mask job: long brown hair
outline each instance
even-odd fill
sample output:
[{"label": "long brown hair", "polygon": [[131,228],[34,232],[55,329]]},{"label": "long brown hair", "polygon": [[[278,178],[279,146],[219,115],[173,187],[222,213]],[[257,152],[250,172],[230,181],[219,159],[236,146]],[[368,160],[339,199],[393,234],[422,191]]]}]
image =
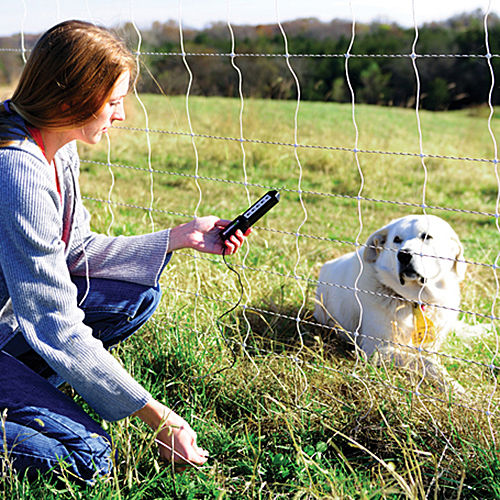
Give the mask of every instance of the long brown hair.
[{"label": "long brown hair", "polygon": [[[17,86],[9,102],[10,109],[16,112],[28,123],[38,128],[61,130],[82,126],[94,117],[105,103],[120,75],[126,70],[130,71],[132,80],[135,76],[135,59],[122,41],[106,29],[87,22],[73,20],[63,22],[50,29],[38,40],[27,61]],[[0,113],[0,146],[9,141],[5,135],[6,113],[2,106]]]}]

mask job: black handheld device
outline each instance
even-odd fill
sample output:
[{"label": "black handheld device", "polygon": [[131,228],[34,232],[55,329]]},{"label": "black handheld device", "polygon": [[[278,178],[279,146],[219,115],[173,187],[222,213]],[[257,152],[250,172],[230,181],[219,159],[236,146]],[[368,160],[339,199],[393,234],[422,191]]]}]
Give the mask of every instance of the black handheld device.
[{"label": "black handheld device", "polygon": [[279,202],[280,196],[279,192],[276,190],[269,191],[242,214],[235,219],[220,233],[221,237],[224,241],[231,237],[239,228],[243,233],[274,206]]}]

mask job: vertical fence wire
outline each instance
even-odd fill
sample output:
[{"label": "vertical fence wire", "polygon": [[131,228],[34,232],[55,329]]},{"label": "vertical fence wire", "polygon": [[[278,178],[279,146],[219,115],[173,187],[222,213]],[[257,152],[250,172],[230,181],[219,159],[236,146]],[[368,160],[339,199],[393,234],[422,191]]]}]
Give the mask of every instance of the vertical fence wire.
[{"label": "vertical fence wire", "polygon": [[[490,0],[483,20],[485,40],[487,66],[490,74],[491,83],[488,95],[488,102],[489,112],[487,125],[489,134],[491,139],[494,153],[495,176],[497,183],[497,197],[495,210],[496,220],[496,228],[500,234],[499,216],[500,182],[498,167],[498,148],[496,138],[492,128],[492,121],[494,110],[492,99],[493,93],[495,86],[495,75],[491,59],[488,25],[488,20],[491,9],[491,0]],[[497,390],[498,382],[493,369],[496,360],[499,354],[500,344],[499,334],[494,327],[494,323],[492,321],[492,329],[495,333],[495,351],[491,359],[491,374],[493,381],[493,387],[489,397],[487,412],[490,434],[494,445],[496,446],[496,435],[497,429],[494,428],[492,418],[493,399]],[[500,286],[497,271],[497,267],[493,267],[493,271],[496,287],[491,309],[492,316],[494,316],[496,306],[500,292]],[[500,252],[498,252],[495,259],[495,265],[497,266],[500,260]]]},{"label": "vertical fence wire", "polygon": [[[227,0],[227,25],[230,37],[231,50],[230,55],[231,66],[236,73],[238,85],[239,111],[238,115],[239,137],[239,142],[241,154],[241,165],[243,178],[242,180],[248,206],[252,204],[248,183],[247,160],[247,156],[245,147],[243,119],[245,107],[245,102],[243,90],[243,77],[242,72],[236,61],[236,41],[234,31],[231,22],[231,0]],[[244,254],[242,260],[241,274],[244,284],[244,295],[242,298],[242,314],[246,329],[245,335],[241,344],[242,350],[256,372],[253,379],[257,378],[260,374],[260,369],[247,349],[247,344],[252,332],[252,326],[248,317],[248,307],[252,299],[252,286],[251,282],[248,278],[246,270],[246,262],[250,252],[250,242],[247,238],[245,242]]]},{"label": "vertical fence wire", "polygon": [[293,79],[297,95],[296,99],[293,123],[294,151],[294,155],[298,170],[298,186],[299,202],[303,213],[303,217],[296,230],[295,243],[296,258],[293,271],[293,276],[298,286],[301,293],[302,301],[296,315],[296,320],[295,324],[300,344],[299,350],[296,354],[296,364],[304,383],[302,390],[297,395],[297,399],[307,390],[308,382],[305,374],[300,366],[299,357],[304,347],[303,334],[300,327],[301,316],[306,304],[306,296],[305,291],[299,280],[297,280],[297,271],[301,260],[300,245],[299,246],[300,231],[306,222],[308,217],[307,209],[302,196],[302,184],[303,170],[301,161],[298,152],[298,135],[299,129],[298,122],[301,99],[301,88],[299,80],[290,62],[290,56],[288,46],[288,39],[280,20],[278,4],[278,0],[275,0],[275,9],[277,22],[284,44],[286,65],[289,72]]},{"label": "vertical fence wire", "polygon": [[[194,169],[194,180],[198,193],[198,199],[194,211],[194,216],[197,217],[202,201],[203,195],[199,179],[199,154],[192,123],[190,107],[190,98],[194,77],[186,56],[184,37],[182,9],[182,0],[178,1],[178,14],[179,40],[183,64],[188,74],[188,83],[185,94],[185,110],[195,162]],[[195,257],[194,262],[197,290],[194,303],[194,328],[198,331],[198,307],[199,303],[198,299],[201,288],[201,281],[198,261]]]}]

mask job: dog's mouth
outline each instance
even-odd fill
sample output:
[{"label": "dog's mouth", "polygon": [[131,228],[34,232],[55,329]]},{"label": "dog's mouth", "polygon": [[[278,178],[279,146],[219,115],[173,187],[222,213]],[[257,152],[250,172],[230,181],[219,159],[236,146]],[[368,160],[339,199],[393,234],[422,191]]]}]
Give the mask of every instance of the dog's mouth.
[{"label": "dog's mouth", "polygon": [[427,282],[426,278],[416,271],[413,262],[413,256],[411,251],[402,249],[397,253],[397,259],[399,263],[399,280],[401,285],[404,286],[407,281],[419,282],[422,286]]},{"label": "dog's mouth", "polygon": [[405,286],[406,282],[409,281],[417,282],[422,285],[425,285],[428,279],[421,275],[410,265],[400,269],[399,276],[400,285]]}]

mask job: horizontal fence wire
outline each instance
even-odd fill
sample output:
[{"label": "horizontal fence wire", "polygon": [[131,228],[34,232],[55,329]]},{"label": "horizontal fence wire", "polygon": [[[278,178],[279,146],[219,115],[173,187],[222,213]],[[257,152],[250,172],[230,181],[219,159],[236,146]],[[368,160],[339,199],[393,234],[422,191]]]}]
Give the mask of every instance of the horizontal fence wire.
[{"label": "horizontal fence wire", "polygon": [[[366,59],[373,58],[416,59],[420,58],[425,59],[448,59],[452,58],[465,59],[488,59],[500,57],[500,54],[493,53],[477,54],[447,54],[429,53],[425,54],[413,53],[401,53],[391,54],[387,53],[375,54],[331,53],[267,53],[245,52],[204,52],[188,51],[184,52],[174,51],[132,51],[134,55],[141,56],[174,57],[220,57],[229,58],[244,57],[267,58],[283,58],[287,59],[296,58],[362,58]],[[27,54],[31,52],[31,49],[9,48],[0,48],[0,52],[10,52]]]},{"label": "horizontal fence wire", "polygon": [[[266,227],[255,225],[254,227],[260,231],[281,234],[294,237],[298,237],[340,244],[357,248],[371,248],[376,249],[377,247],[372,245],[368,245],[351,241],[322,236],[312,235],[305,233],[289,231]],[[185,218],[194,218],[195,214],[189,214],[156,208],[147,207],[135,204],[124,203],[102,199],[86,195],[81,197],[89,201],[128,208],[177,216]],[[487,268],[494,270],[500,269],[500,265],[474,261],[463,259],[458,259],[440,256],[431,255],[417,252],[413,252],[413,256],[428,257],[438,260],[460,263]],[[397,250],[389,248],[388,251],[397,253]],[[250,182],[246,184],[253,186]],[[237,182],[235,181],[224,181],[227,182]],[[258,187],[266,187],[264,186],[258,185]],[[376,200],[366,200],[369,201],[378,201]],[[99,162],[90,162],[93,163],[101,163]],[[143,169],[148,172],[150,170]],[[272,188],[270,186],[265,188]]]},{"label": "horizontal fence wire", "polygon": [[500,54],[426,54],[410,53],[388,54],[364,54],[342,53],[268,53],[238,52],[231,53],[221,52],[176,52],[146,51],[144,52],[136,52],[136,55],[158,56],[167,57],[171,56],[176,57],[228,57],[232,58],[241,57],[286,58],[284,59],[301,58],[390,58],[429,59],[433,58],[486,59],[500,57]]},{"label": "horizontal fence wire", "polygon": [[[295,363],[300,362],[308,366],[308,368],[316,370],[323,370],[340,375],[345,378],[349,378],[383,386],[391,390],[413,396],[422,400],[445,404],[448,406],[469,410],[476,413],[481,413],[487,416],[497,418],[497,411],[486,410],[453,400],[440,398],[436,396],[431,395],[409,389],[389,383],[380,379],[361,376],[356,373],[343,371],[327,365],[312,364],[306,361],[299,359],[295,356],[280,353],[252,345],[246,342],[244,343],[235,339],[225,338],[226,342],[236,345],[247,351],[254,351],[259,354],[267,356],[271,355],[275,357],[291,361]],[[195,296],[202,296],[205,298],[209,298],[198,293],[185,291],[171,287],[167,287],[166,289],[183,293],[189,293]],[[194,335],[202,333],[193,331]],[[212,299],[215,301],[220,301],[220,299]],[[255,310],[252,307],[247,309]],[[294,322],[297,318],[292,318]],[[491,368],[487,364],[486,368]]]},{"label": "horizontal fence wire", "polygon": [[[486,363],[461,357],[416,346],[411,346],[386,339],[381,338],[359,333],[357,337],[375,340],[383,344],[390,345],[396,347],[403,347],[417,352],[435,356],[476,366],[494,371],[500,370],[500,366],[493,363]],[[261,314],[272,316],[292,322],[301,321],[299,323],[312,327],[335,332],[339,331],[337,327],[320,323],[303,318],[299,318],[278,312],[256,307],[252,305],[242,304],[237,307],[243,310],[255,312]],[[171,286],[168,286],[164,289],[196,297],[200,297],[210,301],[223,304],[230,307],[233,303],[231,301],[207,295],[200,292],[195,292]],[[345,330],[346,333],[354,337],[355,332]],[[241,343],[242,347],[246,347],[247,343]]]},{"label": "horizontal fence wire", "polygon": [[498,159],[479,158],[432,154],[409,152],[400,152],[377,150],[360,149],[348,147],[336,146],[317,145],[294,143],[257,139],[210,135],[208,134],[191,133],[179,131],[173,131],[158,129],[149,129],[137,127],[118,126],[114,125],[112,128],[132,131],[170,135],[177,136],[184,136],[194,138],[201,138],[244,143],[280,146],[309,149],[367,154],[386,155],[413,157],[427,159],[436,159],[453,160],[486,163],[497,165],[499,161]]},{"label": "horizontal fence wire", "polygon": [[388,204],[407,207],[422,208],[434,210],[484,216],[494,218],[499,218],[500,214],[494,213],[448,207],[444,207],[418,203],[420,204],[391,200],[387,200],[367,197],[325,192],[293,189],[286,186],[278,186],[227,179],[193,174],[189,174],[173,171],[168,171],[156,169],[148,169],[136,166],[82,159],[81,163],[135,170],[173,176],[232,184],[262,188],[263,189],[277,189],[284,192],[299,193],[309,195],[355,200]]}]

